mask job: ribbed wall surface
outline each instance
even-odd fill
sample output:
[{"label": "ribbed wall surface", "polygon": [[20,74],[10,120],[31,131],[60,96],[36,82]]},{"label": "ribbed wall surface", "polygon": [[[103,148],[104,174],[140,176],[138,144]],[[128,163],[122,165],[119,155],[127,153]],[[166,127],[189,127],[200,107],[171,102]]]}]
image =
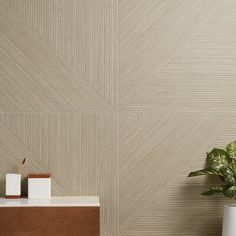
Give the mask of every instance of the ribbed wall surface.
[{"label": "ribbed wall surface", "polygon": [[236,79],[236,1],[230,0],[0,0],[0,186],[0,191],[4,194],[4,174],[14,170],[15,166],[24,158],[28,160],[24,173],[30,172],[50,171],[53,175],[53,195],[99,195],[102,203],[101,218],[102,236],[159,236],[168,235],[199,236],[220,236],[222,207],[227,201],[220,196],[209,198],[201,197],[199,193],[212,183],[208,178],[186,179],[187,175],[190,171],[204,166],[205,152],[214,147],[224,147],[229,142],[236,139]]}]

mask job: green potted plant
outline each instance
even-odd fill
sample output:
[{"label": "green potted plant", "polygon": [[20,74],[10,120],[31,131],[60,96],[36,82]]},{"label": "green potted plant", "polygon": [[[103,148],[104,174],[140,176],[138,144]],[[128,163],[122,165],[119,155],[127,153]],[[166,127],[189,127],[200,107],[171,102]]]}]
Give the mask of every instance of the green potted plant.
[{"label": "green potted plant", "polygon": [[[202,193],[202,195],[207,196],[212,195],[216,193],[223,193],[224,196],[228,198],[232,198],[236,199],[236,141],[232,142],[233,143],[228,144],[225,150],[221,149],[214,148],[211,152],[207,153],[206,162],[206,168],[192,172],[187,177],[192,177],[204,175],[214,176],[218,176],[221,182],[219,185],[213,186]],[[236,205],[227,205],[224,207],[223,228],[223,236],[236,236]]]},{"label": "green potted plant", "polygon": [[236,198],[236,158],[235,160],[236,154],[236,141],[235,141],[231,143],[226,147],[226,150],[214,148],[211,152],[207,153],[206,162],[206,167],[207,168],[192,172],[187,177],[191,177],[203,175],[209,175],[218,176],[222,183],[220,185],[214,186],[203,192],[202,195],[207,196],[212,195],[216,193],[222,193],[226,197],[232,198]]}]

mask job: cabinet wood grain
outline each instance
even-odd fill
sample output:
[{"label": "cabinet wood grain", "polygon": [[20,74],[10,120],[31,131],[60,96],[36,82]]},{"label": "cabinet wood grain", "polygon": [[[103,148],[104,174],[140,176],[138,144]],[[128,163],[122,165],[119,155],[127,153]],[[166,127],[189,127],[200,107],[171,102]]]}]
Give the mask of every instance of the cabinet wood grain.
[{"label": "cabinet wood grain", "polygon": [[100,211],[99,207],[5,207],[1,208],[0,215],[0,236],[68,236],[99,236],[100,226],[100,221],[99,219]]}]

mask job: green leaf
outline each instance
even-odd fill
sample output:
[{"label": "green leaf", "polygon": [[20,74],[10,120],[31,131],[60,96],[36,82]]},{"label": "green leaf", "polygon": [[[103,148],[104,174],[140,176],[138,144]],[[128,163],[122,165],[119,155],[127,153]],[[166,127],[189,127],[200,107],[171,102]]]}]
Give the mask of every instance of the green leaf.
[{"label": "green leaf", "polygon": [[214,148],[211,152],[207,153],[206,163],[207,167],[204,169],[192,172],[187,176],[191,177],[205,175],[210,175],[219,177],[223,183],[223,185],[218,186],[214,186],[203,192],[202,195],[207,196],[213,195],[213,194],[222,192],[224,196],[230,198],[235,198],[236,200],[236,141],[235,141],[231,143],[226,147],[226,150]]},{"label": "green leaf", "polygon": [[191,177],[203,175],[214,175],[219,176],[222,174],[214,170],[207,168],[208,169],[204,169],[192,172],[189,173],[188,177]]},{"label": "green leaf", "polygon": [[227,197],[232,198],[236,196],[236,186],[232,185],[234,186],[228,186],[224,188],[223,193],[225,197]]},{"label": "green leaf", "polygon": [[232,158],[236,156],[236,141],[233,142],[227,145],[226,150],[229,156]]},{"label": "green leaf", "polygon": [[226,168],[222,168],[219,172],[220,172],[220,176],[223,178],[221,178],[223,182],[227,185],[235,185],[236,183],[235,177],[233,172],[230,167]]},{"label": "green leaf", "polygon": [[231,168],[232,171],[235,178],[236,178],[236,160],[232,159]]},{"label": "green leaf", "polygon": [[221,186],[214,186],[203,192],[202,195],[207,196],[208,196],[212,195],[216,193],[220,193],[223,192],[224,188],[223,185]]},{"label": "green leaf", "polygon": [[207,160],[206,158],[208,168],[215,170],[215,171],[219,171],[224,168],[225,170],[230,164],[232,159],[229,156],[227,152],[221,149],[217,149],[215,148],[209,153],[207,153]]}]

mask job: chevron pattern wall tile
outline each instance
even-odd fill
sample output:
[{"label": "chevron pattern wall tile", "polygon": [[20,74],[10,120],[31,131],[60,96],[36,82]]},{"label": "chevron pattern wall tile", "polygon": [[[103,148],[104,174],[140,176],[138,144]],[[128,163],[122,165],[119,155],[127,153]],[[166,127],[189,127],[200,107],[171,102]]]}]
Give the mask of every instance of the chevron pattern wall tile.
[{"label": "chevron pattern wall tile", "polygon": [[205,153],[214,147],[223,147],[235,138],[236,128],[235,85],[236,33],[234,23],[236,19],[236,2],[231,0],[55,0],[0,0],[0,193],[4,194],[4,183],[5,173],[12,171],[23,158],[27,158],[24,174],[33,171],[51,171],[53,176],[53,195],[99,195],[101,200],[101,236],[161,236],[165,235],[196,236],[220,236],[222,208],[228,201],[219,196],[208,198],[201,197],[200,192],[217,180],[205,178],[187,179],[189,171],[204,167]]},{"label": "chevron pattern wall tile", "polygon": [[[108,112],[113,110],[116,98],[116,75],[115,70],[117,64],[114,58],[116,58],[115,53],[116,46],[114,46],[116,35],[108,38],[112,41],[111,46],[105,49],[98,47],[104,54],[107,49],[110,55],[114,55],[112,58],[105,55],[106,60],[101,59],[99,51],[91,45],[85,46],[77,41],[75,44],[84,47],[84,51],[79,60],[87,74],[81,73],[78,66],[74,65],[65,57],[63,57],[56,47],[57,42],[50,42],[42,37],[42,35],[32,26],[31,22],[27,22],[25,18],[6,1],[0,5],[1,17],[1,56],[5,59],[1,61],[1,76],[5,79],[0,82],[4,92],[1,96],[4,111],[36,111],[57,111]],[[100,32],[104,37],[105,33],[104,30],[108,30],[109,34],[113,32],[113,24],[110,31],[105,25],[98,25],[86,32],[83,31],[82,38],[84,35],[92,40],[93,44],[108,44],[106,38],[101,39],[92,33]],[[87,62],[88,61],[84,55],[88,55],[94,59],[99,58],[101,65],[95,61],[90,62],[97,65],[97,69]],[[48,13],[42,9],[40,13],[40,20],[48,22],[43,14],[48,15]],[[102,79],[97,82],[92,80],[90,74],[97,78],[99,69],[99,74]],[[102,20],[111,24],[111,20],[105,17],[105,13],[101,13]],[[65,30],[60,23],[59,27],[67,35],[75,30]],[[84,17],[90,24],[97,23],[96,19],[91,20],[90,18]],[[37,11],[41,9],[37,4],[31,8]],[[32,3],[42,3],[46,1],[32,1]],[[28,9],[30,5],[21,3]],[[63,13],[68,18],[69,12]],[[111,15],[113,11],[113,5],[111,5]],[[90,52],[91,48],[94,48],[94,53]],[[57,15],[53,16],[57,22]],[[75,47],[71,50],[80,50]],[[55,9],[48,6],[48,9]],[[69,40],[67,45],[71,45]],[[35,16],[34,11],[31,15]],[[101,9],[105,10],[101,5]],[[82,20],[81,24],[85,23]],[[54,29],[49,30],[54,32]],[[60,3],[61,1],[54,2]]]},{"label": "chevron pattern wall tile", "polygon": [[[203,29],[208,29],[208,23],[212,16],[217,14],[220,9],[224,6],[225,1],[203,0],[197,1],[193,0],[175,1],[130,1],[129,9],[134,10],[126,10],[126,1],[120,1],[120,15],[119,28],[120,36],[119,40],[120,54],[120,76],[119,80],[120,84],[120,110],[125,111],[149,108],[152,104],[151,96],[153,96],[153,100],[157,102],[159,108],[162,104],[171,109],[168,105],[168,100],[171,105],[172,99],[167,97],[169,92],[175,100],[178,96],[171,91],[165,91],[165,87],[157,78],[163,79],[172,89],[171,76],[176,76],[175,71],[167,69],[166,66],[176,61],[176,54],[182,52]],[[179,86],[183,85],[181,90],[173,82],[173,88],[180,92],[183,91],[186,86],[184,82],[186,77],[177,77],[174,82],[179,82]],[[147,86],[151,83],[148,82],[153,79],[156,83],[156,87]],[[162,73],[165,68],[170,74],[163,78]],[[150,88],[149,93],[140,93],[146,87]],[[182,60],[178,65],[185,65]],[[189,70],[196,65],[191,64]],[[195,81],[195,76],[190,78]],[[184,69],[178,72],[184,72]],[[145,107],[142,106],[142,101]]]},{"label": "chevron pattern wall tile", "polygon": [[54,182],[53,185],[53,195],[100,195],[101,204],[104,206],[101,213],[101,217],[103,230],[111,235],[116,232],[116,224],[117,208],[116,202],[117,194],[117,159],[116,152],[117,148],[116,127],[116,115],[108,114],[53,113],[0,113],[1,137],[1,143],[4,143],[0,156],[3,156],[7,166],[3,165],[3,170],[7,170],[11,165],[12,167],[26,156],[29,163],[27,169],[34,171],[42,171],[48,170],[52,172]]},{"label": "chevron pattern wall tile", "polygon": [[14,170],[15,165],[26,157],[28,161],[25,172],[48,171],[52,172],[53,178],[53,195],[99,195],[102,204],[101,217],[101,227],[102,235],[115,235],[117,231],[118,205],[117,179],[118,175],[117,138],[117,116],[115,112],[117,108],[117,28],[117,1],[111,1],[89,1],[76,1],[0,1],[0,81],[1,91],[0,96],[1,158],[5,159],[1,165],[1,193],[4,194],[4,174]]},{"label": "chevron pattern wall tile", "polygon": [[83,79],[102,97],[109,103],[114,105],[115,101],[116,83],[116,67],[114,66],[116,58],[115,56],[117,45],[117,0],[106,0],[59,0],[61,1],[53,0],[35,0],[31,1],[23,0],[9,0],[10,6],[20,14],[24,20],[34,28],[46,42],[51,43],[60,56],[72,65],[79,75]]},{"label": "chevron pattern wall tile", "polygon": [[[162,186],[153,191],[152,196],[150,196],[151,191],[146,191],[146,195],[149,195],[149,199],[154,198],[148,202],[144,201],[146,206],[140,206],[139,212],[130,216],[129,224],[123,224],[124,232],[122,235],[128,236],[133,235],[187,235],[192,235],[196,236],[201,235],[221,235],[222,212],[224,204],[232,203],[232,200],[223,199],[220,195],[210,199],[198,195],[209,186],[218,183],[217,179],[211,179],[204,177],[198,177],[201,179],[187,179],[186,176],[191,170],[200,168],[204,165],[205,157],[204,151],[210,149],[214,147],[224,148],[226,143],[230,142],[235,137],[236,127],[235,123],[236,115],[228,115],[220,118],[219,114],[211,116],[205,116],[205,122],[198,122],[207,125],[208,121],[213,124],[216,118],[218,133],[216,130],[208,131],[203,128],[204,132],[200,135],[205,141],[204,131],[208,138],[210,132],[212,136],[205,145],[209,147],[204,149],[204,145],[199,143],[200,137],[192,144],[189,145],[181,139],[180,144],[184,143],[191,149],[188,155],[188,160],[180,168],[182,173],[177,176],[172,176],[171,163],[169,167],[164,169],[166,181],[164,179]],[[144,173],[140,172],[139,176],[143,178],[147,177],[148,181],[152,181],[148,170]],[[174,156],[172,160],[173,166],[177,166],[181,159]],[[172,146],[170,142],[168,149],[174,148],[178,151],[178,143]],[[157,175],[155,182],[161,183],[160,175]],[[165,155],[165,158],[160,157],[160,159],[166,159],[169,157]],[[159,155],[155,157],[159,160]],[[201,152],[202,146],[204,150]],[[155,166],[156,170],[159,167]],[[132,188],[134,192],[135,187]],[[173,179],[170,181],[167,179]],[[220,120],[223,122],[218,122]],[[195,150],[197,150],[195,155]]]},{"label": "chevron pattern wall tile", "polygon": [[[234,125],[236,117],[226,114],[199,114],[191,113],[187,114],[183,113],[179,114],[161,114],[142,115],[122,114],[120,120],[120,220],[120,228],[123,235],[154,235],[158,232],[162,235],[174,234],[176,227],[168,228],[173,218],[177,216],[177,212],[171,209],[175,203],[174,197],[178,197],[178,191],[181,191],[181,184],[187,188],[187,184],[192,185],[186,179],[191,164],[196,162],[197,158],[205,155],[205,151],[214,143],[221,133],[226,133],[228,128]],[[164,215],[162,219],[154,216],[152,221],[148,217],[143,219],[150,210],[159,213],[160,205],[155,209],[155,204],[161,200],[166,201],[164,205],[161,205],[166,213],[174,216]],[[191,208],[191,202],[188,201],[189,196],[187,191],[183,190],[180,197],[185,205]],[[194,198],[201,199],[199,188],[197,188],[198,192]],[[169,193],[173,199],[168,202],[166,194]],[[186,219],[180,217],[178,218],[179,224]],[[141,220],[146,221],[138,225]],[[201,165],[203,165],[204,161],[200,161]],[[180,207],[178,202],[176,207]],[[167,220],[165,224],[162,221]],[[164,228],[163,232],[161,228]]]}]

